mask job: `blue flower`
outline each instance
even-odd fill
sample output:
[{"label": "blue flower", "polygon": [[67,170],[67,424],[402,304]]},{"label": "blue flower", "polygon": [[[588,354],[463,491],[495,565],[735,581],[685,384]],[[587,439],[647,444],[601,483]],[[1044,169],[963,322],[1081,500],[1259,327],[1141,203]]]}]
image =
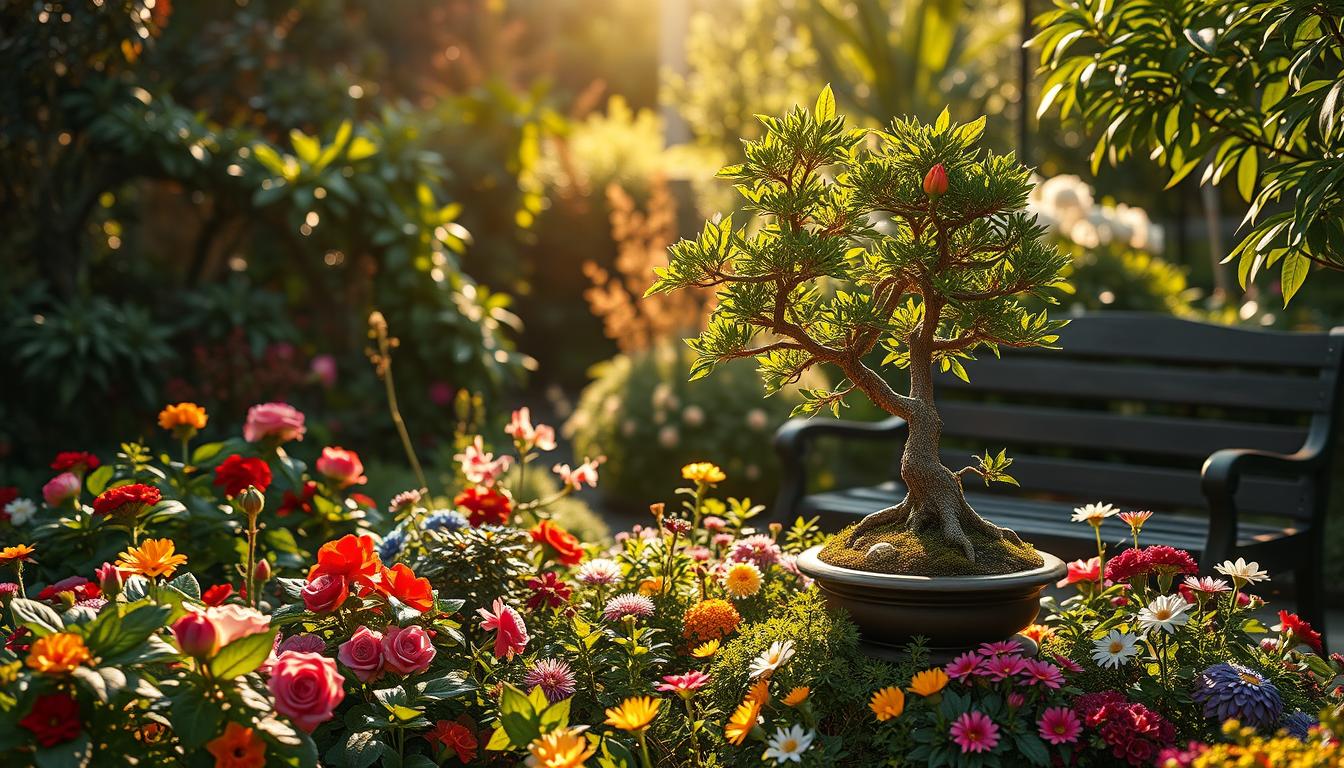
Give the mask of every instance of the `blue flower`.
[{"label": "blue flower", "polygon": [[1233,663],[1220,663],[1210,667],[1195,678],[1192,699],[1203,706],[1203,715],[1223,721],[1235,719],[1250,727],[1261,728],[1276,724],[1281,716],[1283,705],[1281,697],[1273,683],[1252,669]]},{"label": "blue flower", "polygon": [[423,527],[427,530],[443,530],[454,531],[467,527],[468,521],[466,517],[455,510],[441,509],[433,512],[424,520]]},{"label": "blue flower", "polygon": [[1310,729],[1318,725],[1320,721],[1315,717],[1303,711],[1295,711],[1284,718],[1281,724],[1292,736],[1304,741],[1308,740]]},{"label": "blue flower", "polygon": [[404,548],[406,537],[405,530],[399,527],[388,532],[377,546],[377,550],[380,557],[385,563],[390,563],[398,557]]}]

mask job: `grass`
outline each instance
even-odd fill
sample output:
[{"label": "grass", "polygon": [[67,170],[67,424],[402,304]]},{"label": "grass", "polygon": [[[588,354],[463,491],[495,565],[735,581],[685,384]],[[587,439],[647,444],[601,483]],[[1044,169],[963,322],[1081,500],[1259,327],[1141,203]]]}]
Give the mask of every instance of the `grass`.
[{"label": "grass", "polygon": [[[974,532],[970,535],[976,554],[976,561],[968,560],[961,549],[936,531],[921,536],[906,530],[879,530],[863,535],[850,547],[844,544],[855,525],[851,525],[830,539],[820,554],[821,560],[832,565],[871,572],[923,576],[996,575],[1024,571],[1042,566],[1045,562],[1030,544],[1015,544],[1008,540],[992,538],[982,533]],[[868,549],[878,542],[887,542],[893,547],[871,558],[866,556]]]}]

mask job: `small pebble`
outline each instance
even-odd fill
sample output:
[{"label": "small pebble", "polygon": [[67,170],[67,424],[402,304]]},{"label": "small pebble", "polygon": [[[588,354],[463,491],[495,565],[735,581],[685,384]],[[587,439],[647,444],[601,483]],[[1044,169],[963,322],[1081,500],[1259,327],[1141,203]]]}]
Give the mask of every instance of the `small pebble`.
[{"label": "small pebble", "polygon": [[895,553],[896,549],[893,544],[886,542],[877,542],[868,549],[865,555],[866,560],[873,561],[890,556]]}]

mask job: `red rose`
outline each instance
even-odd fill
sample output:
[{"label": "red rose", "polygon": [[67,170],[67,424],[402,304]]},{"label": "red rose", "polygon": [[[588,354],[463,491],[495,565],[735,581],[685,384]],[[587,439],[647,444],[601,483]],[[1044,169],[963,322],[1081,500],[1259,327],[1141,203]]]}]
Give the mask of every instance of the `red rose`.
[{"label": "red rose", "polygon": [[231,584],[224,583],[212,586],[206,590],[202,595],[202,601],[206,606],[215,607],[222,605],[233,593],[233,588]]},{"label": "red rose", "polygon": [[349,596],[349,589],[348,584],[344,577],[334,574],[322,574],[313,579],[310,579],[301,592],[301,596],[307,609],[314,613],[325,613],[332,612],[339,608]]},{"label": "red rose", "polygon": [[437,744],[445,753],[439,757],[440,762],[450,756],[449,750],[464,764],[469,763],[474,759],[478,746],[478,742],[471,729],[460,723],[445,720],[441,720],[423,737],[432,744]]},{"label": "red rose", "polygon": [[97,468],[100,464],[100,460],[91,453],[80,451],[64,451],[57,454],[50,466],[58,472],[72,471],[78,474],[83,474]]},{"label": "red rose", "polygon": [[298,494],[290,490],[284,491],[281,503],[277,509],[277,516],[284,517],[296,511],[311,515],[314,511],[313,500],[317,493],[318,487],[316,481],[305,481]]},{"label": "red rose", "polygon": [[79,734],[81,727],[79,704],[67,694],[58,693],[39,696],[29,714],[19,721],[20,725],[34,734],[39,745],[43,747],[50,747],[73,740]]},{"label": "red rose", "polygon": [[113,515],[119,518],[135,518],[145,507],[155,505],[162,499],[159,489],[143,484],[135,483],[107,489],[93,501],[94,514],[103,515]]},{"label": "red rose", "polygon": [[272,480],[272,473],[267,463],[255,457],[243,457],[239,455],[231,455],[216,468],[213,484],[222,488],[228,497],[238,496],[250,486],[254,486],[264,494]]},{"label": "red rose", "polygon": [[556,560],[567,565],[575,565],[582,561],[584,553],[580,542],[576,537],[560,528],[548,520],[543,520],[529,532],[533,541],[544,545],[554,552]]},{"label": "red rose", "polygon": [[422,612],[430,610],[434,605],[434,599],[430,583],[427,578],[417,578],[408,566],[398,563],[392,567],[384,570],[377,586],[379,592],[396,599],[406,605]]},{"label": "red rose", "polygon": [[511,500],[506,494],[496,488],[472,487],[460,493],[454,500],[454,504],[467,510],[470,524],[475,528],[483,524],[492,524],[503,525],[507,523],[512,511]]},{"label": "red rose", "polygon": [[101,597],[101,591],[98,585],[93,583],[89,579],[79,576],[71,576],[43,588],[38,595],[38,600],[49,601],[57,599],[60,594],[66,592],[72,592],[76,601]]}]

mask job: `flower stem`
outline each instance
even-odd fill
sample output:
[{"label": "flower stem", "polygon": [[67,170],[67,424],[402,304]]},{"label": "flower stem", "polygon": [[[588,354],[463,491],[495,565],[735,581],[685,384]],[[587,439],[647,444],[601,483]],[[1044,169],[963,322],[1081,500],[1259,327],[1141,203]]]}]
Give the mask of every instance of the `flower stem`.
[{"label": "flower stem", "polygon": [[694,760],[694,765],[698,767],[702,765],[696,725],[696,719],[693,705],[691,697],[684,699],[688,716]]},{"label": "flower stem", "polygon": [[637,732],[637,737],[640,744],[643,763],[646,768],[653,768],[653,764],[651,760],[647,745],[647,742],[644,729]]}]

